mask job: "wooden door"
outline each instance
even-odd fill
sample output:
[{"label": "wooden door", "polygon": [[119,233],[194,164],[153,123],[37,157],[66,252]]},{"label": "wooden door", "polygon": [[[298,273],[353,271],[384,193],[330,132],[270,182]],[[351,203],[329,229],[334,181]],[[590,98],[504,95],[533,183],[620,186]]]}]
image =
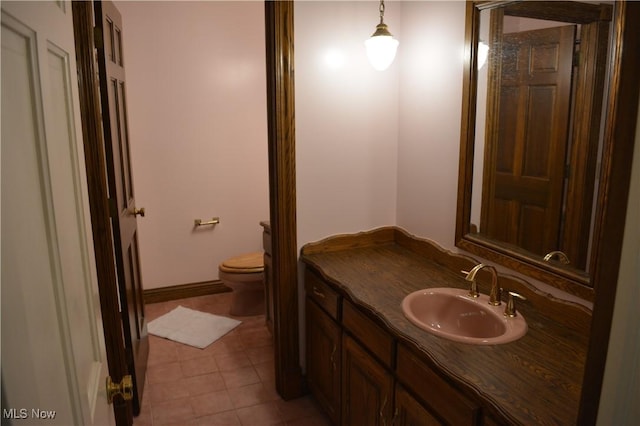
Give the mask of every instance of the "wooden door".
[{"label": "wooden door", "polygon": [[342,399],[342,424],[356,426],[367,425],[374,426],[390,425],[392,418],[393,392],[393,377],[354,340],[349,335],[344,335],[343,344]]},{"label": "wooden door", "polygon": [[109,425],[115,423],[113,412],[106,399],[105,382],[108,374],[92,240],[83,150],[71,2],[12,2],[2,1],[2,63],[1,212],[2,245],[1,254],[2,393],[3,424]]},{"label": "wooden door", "polygon": [[312,301],[307,297],[306,302],[306,337],[307,381],[311,392],[334,424],[340,424],[340,391],[341,369],[341,339],[342,331],[340,327]]},{"label": "wooden door", "polygon": [[487,138],[482,214],[481,231],[491,238],[516,245],[534,253],[543,254],[558,249],[562,212],[562,201],[570,114],[571,82],[575,27],[574,25],[505,34],[502,41],[502,55],[497,113],[493,114],[495,136]]},{"label": "wooden door", "polygon": [[145,379],[149,347],[139,263],[137,224],[137,215],[144,216],[144,210],[139,211],[136,207],[133,187],[127,118],[125,73],[123,57],[123,28],[121,15],[111,1],[98,1],[94,3],[97,38],[98,62],[105,148],[112,230],[123,327],[128,366],[133,378],[134,386],[133,410],[135,415],[139,414]]}]

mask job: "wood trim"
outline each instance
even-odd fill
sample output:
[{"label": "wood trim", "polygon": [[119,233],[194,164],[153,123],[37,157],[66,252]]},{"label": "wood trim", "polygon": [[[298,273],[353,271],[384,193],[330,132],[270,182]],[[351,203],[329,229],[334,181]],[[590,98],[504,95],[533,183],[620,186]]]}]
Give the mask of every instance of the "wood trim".
[{"label": "wood trim", "polygon": [[637,76],[640,72],[640,62],[635,54],[640,50],[640,28],[636,24],[640,19],[640,3],[632,2],[615,2],[616,25],[614,29],[615,47],[611,54],[616,72],[612,75],[612,93],[610,99],[605,140],[610,141],[605,148],[608,152],[602,173],[608,180],[604,185],[605,191],[600,191],[598,204],[602,207],[597,216],[593,274],[592,278],[597,296],[594,304],[593,317],[584,377],[578,423],[582,425],[592,425],[596,423],[606,362],[618,277],[628,200],[640,91],[640,81]]},{"label": "wood trim", "polygon": [[232,290],[223,284],[219,279],[214,281],[207,281],[149,289],[144,290],[143,295],[145,304],[156,303],[193,297],[230,292]]},{"label": "wood trim", "polygon": [[274,288],[274,310],[273,314],[275,357],[276,389],[285,400],[295,398],[303,394],[303,379],[300,365],[298,323],[297,249],[295,148],[294,93],[294,1],[265,1],[265,24],[267,81],[268,138],[269,183],[270,193],[270,222],[272,233],[272,269]]},{"label": "wood trim", "polygon": [[[89,200],[101,313],[102,317],[109,374],[114,382],[119,383],[124,375],[129,374],[127,366],[119,307],[115,262],[108,202],[108,189],[106,180],[105,157],[101,125],[101,112],[96,78],[97,70],[94,55],[93,2],[72,2],[80,105]],[[117,396],[113,403],[116,425],[132,425],[133,421],[132,404]]]}]

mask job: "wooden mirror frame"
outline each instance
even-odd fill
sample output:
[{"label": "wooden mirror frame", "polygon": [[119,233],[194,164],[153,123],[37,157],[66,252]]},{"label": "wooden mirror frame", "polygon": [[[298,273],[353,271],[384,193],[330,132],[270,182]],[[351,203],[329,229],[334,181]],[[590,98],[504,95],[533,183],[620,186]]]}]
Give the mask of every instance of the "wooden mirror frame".
[{"label": "wooden mirror frame", "polygon": [[[479,40],[480,10],[511,3],[510,1],[500,2],[473,1],[467,3],[465,31],[465,59],[464,68],[458,191],[455,242],[457,247],[589,301],[594,301],[596,284],[593,279],[596,262],[591,262],[588,279],[582,274],[524,255],[517,251],[477,237],[470,233],[470,223],[475,134],[477,82],[477,52],[475,47]],[[631,157],[633,146],[628,142],[629,138],[633,141],[633,133],[622,137],[616,137],[615,132],[619,117],[615,109],[621,91],[622,55],[624,36],[633,31],[623,26],[626,16],[627,5],[623,2],[616,2],[612,24],[613,42],[608,53],[610,68],[609,88],[604,104],[607,109],[604,127],[604,142],[602,166],[594,224],[592,258],[597,259],[605,232],[604,219],[608,212],[605,202],[609,198],[612,191],[621,186],[611,167],[611,158],[619,153]],[[615,199],[616,204],[610,208],[625,211],[627,196]],[[570,2],[554,2],[559,7],[565,6]],[[623,110],[628,111],[634,105],[625,105]]]}]

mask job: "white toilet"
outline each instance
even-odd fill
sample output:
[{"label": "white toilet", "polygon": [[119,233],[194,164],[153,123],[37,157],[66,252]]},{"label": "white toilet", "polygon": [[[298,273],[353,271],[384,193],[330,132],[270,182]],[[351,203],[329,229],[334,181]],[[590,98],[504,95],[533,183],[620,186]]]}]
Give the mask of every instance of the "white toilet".
[{"label": "white toilet", "polygon": [[262,251],[233,257],[222,262],[219,266],[219,279],[227,286],[233,290],[231,309],[230,314],[236,316],[244,316],[264,314],[265,310],[264,269],[264,260]]}]

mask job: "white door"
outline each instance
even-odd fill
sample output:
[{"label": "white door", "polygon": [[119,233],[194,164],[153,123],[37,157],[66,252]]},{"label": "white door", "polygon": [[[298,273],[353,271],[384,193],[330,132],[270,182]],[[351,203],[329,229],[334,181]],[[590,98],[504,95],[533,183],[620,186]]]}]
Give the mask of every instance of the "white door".
[{"label": "white door", "polygon": [[110,425],[115,423],[112,410],[106,401],[105,383],[107,368],[91,233],[79,107],[71,4],[66,1],[31,2],[2,2],[1,65],[1,322],[2,424],[7,418],[11,424]]}]

